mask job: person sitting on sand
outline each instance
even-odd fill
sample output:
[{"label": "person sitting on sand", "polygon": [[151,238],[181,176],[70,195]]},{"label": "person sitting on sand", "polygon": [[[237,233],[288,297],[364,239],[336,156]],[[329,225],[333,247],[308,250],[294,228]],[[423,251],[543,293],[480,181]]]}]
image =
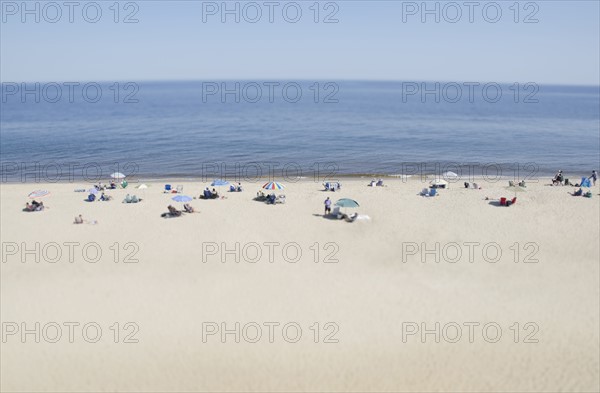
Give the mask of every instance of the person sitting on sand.
[{"label": "person sitting on sand", "polygon": [[380,177],[380,180],[379,178],[376,184],[376,186],[384,186],[383,181]]},{"label": "person sitting on sand", "polygon": [[238,182],[237,188],[237,192],[242,192],[243,190],[240,182]]},{"label": "person sitting on sand", "polygon": [[212,197],[212,195],[208,187],[206,187],[206,188],[203,192],[203,198],[206,199],[211,199]]},{"label": "person sitting on sand", "polygon": [[219,197],[218,193],[214,187],[211,192],[211,198],[214,199],[218,198]]},{"label": "person sitting on sand", "polygon": [[74,220],[74,224],[83,224],[84,221],[81,214],[77,216],[76,216]]},{"label": "person sitting on sand", "polygon": [[182,212],[178,210],[174,207],[171,205],[169,205],[168,208],[169,212],[171,215],[176,217],[181,216]]},{"label": "person sitting on sand", "polygon": [[579,188],[579,189],[575,191],[572,195],[575,196],[581,196],[583,195],[583,191],[582,188]]},{"label": "person sitting on sand", "polygon": [[368,185],[368,186],[375,187],[376,185],[376,181],[373,179]]},{"label": "person sitting on sand", "polygon": [[189,204],[187,202],[185,205],[184,203],[184,208],[185,212],[190,213],[196,213],[195,209]]},{"label": "person sitting on sand", "polygon": [[526,187],[526,185],[525,180],[523,180],[517,184],[521,187]]},{"label": "person sitting on sand", "polygon": [[562,170],[559,170],[558,172],[552,180],[553,185],[562,185],[563,181],[563,177]]}]

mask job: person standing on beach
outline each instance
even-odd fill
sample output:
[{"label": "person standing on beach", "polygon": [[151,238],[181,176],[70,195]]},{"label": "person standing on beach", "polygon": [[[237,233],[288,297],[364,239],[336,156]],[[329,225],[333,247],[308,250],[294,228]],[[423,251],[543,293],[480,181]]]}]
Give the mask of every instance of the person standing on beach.
[{"label": "person standing on beach", "polygon": [[593,170],[592,175],[588,178],[592,180],[594,187],[596,184],[597,178],[597,174],[596,170]]},{"label": "person standing on beach", "polygon": [[328,196],[324,202],[325,208],[325,215],[326,215],[331,212],[331,201],[329,197]]}]

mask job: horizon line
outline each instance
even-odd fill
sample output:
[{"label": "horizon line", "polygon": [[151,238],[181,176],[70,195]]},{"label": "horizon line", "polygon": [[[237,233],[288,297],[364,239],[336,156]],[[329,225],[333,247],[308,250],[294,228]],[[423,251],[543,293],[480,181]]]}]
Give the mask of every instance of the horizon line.
[{"label": "horizon line", "polygon": [[538,85],[564,87],[591,87],[600,88],[600,82],[597,84],[590,84],[555,82],[515,81],[449,80],[413,79],[396,79],[330,78],[229,78],[211,78],[205,79],[188,78],[182,79],[100,79],[94,80],[88,79],[76,80],[31,80],[7,81],[0,79],[0,84],[15,83],[63,83],[68,82],[91,83],[129,83],[133,82],[140,83],[157,83],[180,82],[224,82],[229,81],[233,82],[254,81],[285,81],[316,82],[393,82],[398,83],[402,82],[435,83],[478,83],[482,84],[495,83],[502,85],[510,85],[516,83],[526,84],[527,83],[533,83]]}]

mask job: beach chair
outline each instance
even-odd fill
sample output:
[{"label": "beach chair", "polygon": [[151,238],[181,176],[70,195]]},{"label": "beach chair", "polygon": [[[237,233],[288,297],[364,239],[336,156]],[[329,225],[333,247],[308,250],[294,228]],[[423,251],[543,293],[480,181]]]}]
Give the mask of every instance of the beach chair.
[{"label": "beach chair", "polygon": [[331,217],[335,217],[336,219],[340,219],[343,217],[343,213],[340,211],[340,207],[336,205],[330,214]]},{"label": "beach chair", "polygon": [[500,205],[505,206],[507,201],[507,198],[503,197],[501,197],[500,200]]},{"label": "beach chair", "polygon": [[286,196],[282,194],[278,196],[277,195],[275,202],[275,203],[279,203],[284,204],[286,203]]},{"label": "beach chair", "polygon": [[176,189],[176,192],[179,193],[183,193],[183,187],[182,185],[178,185]]},{"label": "beach chair", "polygon": [[172,189],[171,185],[169,184],[165,184],[164,191],[164,193],[170,193]]}]

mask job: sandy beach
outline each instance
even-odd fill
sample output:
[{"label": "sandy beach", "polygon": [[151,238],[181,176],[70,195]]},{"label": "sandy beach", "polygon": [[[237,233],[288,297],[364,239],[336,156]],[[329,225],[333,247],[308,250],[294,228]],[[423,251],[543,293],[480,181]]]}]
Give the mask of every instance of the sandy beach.
[{"label": "sandy beach", "polygon": [[[366,179],[343,179],[340,192],[324,192],[321,183],[308,180],[285,184],[286,203],[273,206],[252,200],[261,183],[246,184],[242,193],[221,192],[227,199],[190,201],[198,213],[167,219],[161,217],[169,204],[182,208],[162,191],[165,182],[146,183],[151,187],[138,191],[132,181],[127,189],[108,190],[114,201],[89,203],[75,189],[92,187],[84,183],[38,184],[2,184],[0,191],[2,248],[1,281],[1,390],[18,392],[165,391],[395,391],[410,392],[441,391],[489,392],[502,391],[592,392],[600,390],[600,354],[599,185],[592,187],[592,199],[568,195],[574,187],[550,187],[546,178],[530,182],[513,207],[495,206],[484,198],[512,197],[505,181],[480,183],[482,190],[465,189],[460,181],[431,199],[417,195],[427,184],[419,180],[385,179],[386,187],[368,187]],[[354,198],[361,206],[353,210],[371,218],[351,223],[323,218],[324,198]],[[44,212],[21,212],[31,190],[48,189]],[[197,197],[208,182],[169,182],[183,185],[183,194]],[[120,203],[128,192],[144,199],[138,204]],[[72,224],[78,213],[89,223]]]}]

